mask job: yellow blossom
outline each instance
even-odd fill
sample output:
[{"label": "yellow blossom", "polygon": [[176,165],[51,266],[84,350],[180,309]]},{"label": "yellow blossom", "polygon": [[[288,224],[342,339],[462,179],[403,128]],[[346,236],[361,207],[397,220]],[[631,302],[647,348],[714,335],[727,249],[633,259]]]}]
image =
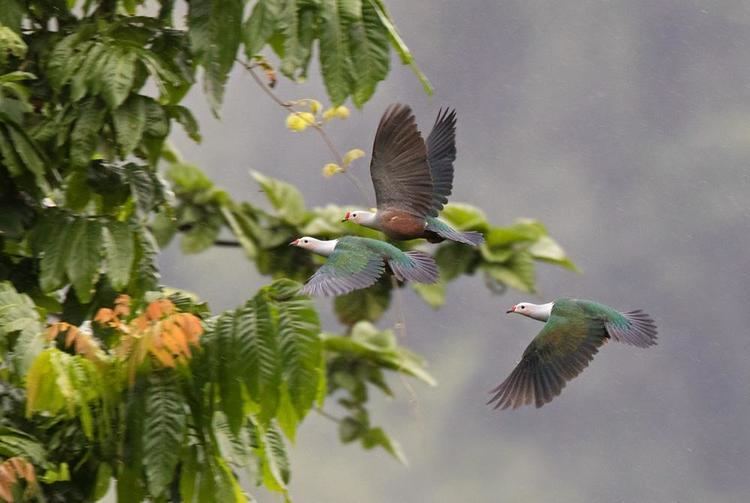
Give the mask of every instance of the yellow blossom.
[{"label": "yellow blossom", "polygon": [[345,106],[341,105],[341,106],[336,107],[335,112],[336,117],[340,119],[346,119],[349,117],[350,113],[349,109]]},{"label": "yellow blossom", "polygon": [[298,132],[305,130],[309,126],[313,125],[315,122],[315,117],[312,113],[308,112],[293,112],[287,116],[286,123],[287,128],[293,131]]},{"label": "yellow blossom", "polygon": [[309,99],[308,102],[310,110],[313,114],[317,114],[322,108],[322,104],[318,101],[313,99]]},{"label": "yellow blossom", "polygon": [[330,177],[338,173],[343,171],[343,169],[338,165],[334,163],[327,163],[323,168],[322,173],[323,171],[323,176],[328,177]]},{"label": "yellow blossom", "polygon": [[351,149],[344,155],[343,160],[344,165],[347,166],[354,160],[365,156],[365,152],[360,149]]},{"label": "yellow blossom", "polygon": [[334,108],[328,108],[323,112],[322,116],[323,120],[327,122],[328,121],[336,117],[336,109]]}]

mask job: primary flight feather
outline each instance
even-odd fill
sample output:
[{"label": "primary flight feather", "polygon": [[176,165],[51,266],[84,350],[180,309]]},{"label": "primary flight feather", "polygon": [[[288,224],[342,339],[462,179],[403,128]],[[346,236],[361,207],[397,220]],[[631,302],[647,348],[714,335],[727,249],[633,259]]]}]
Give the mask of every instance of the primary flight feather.
[{"label": "primary flight feather", "polygon": [[475,246],[484,241],[480,232],[459,232],[437,217],[452,191],[454,169],[453,164],[456,157],[455,135],[456,115],[454,110],[447,109],[439,112],[432,130],[425,143],[419,131],[411,109],[408,105],[395,104],[387,108],[380,121],[375,135],[370,171],[376,196],[377,212],[357,211],[347,212],[344,219],[381,231],[393,240],[404,240],[424,238],[431,242],[440,242],[446,239]]},{"label": "primary flight feather", "polygon": [[409,280],[424,283],[435,283],[438,279],[438,272],[436,264],[430,255],[417,250],[403,251],[388,243],[372,239],[352,236],[345,236],[335,240],[320,240],[310,237],[304,237],[294,240],[290,244],[323,256],[328,256],[327,260],[306,283],[301,292],[307,295],[319,295],[330,296],[341,295],[373,285],[388,268],[399,281]]},{"label": "primary flight feather", "polygon": [[605,342],[609,339],[645,348],[656,344],[657,328],[650,316],[640,310],[622,313],[608,306],[591,301],[564,298],[540,305],[523,302],[516,305],[506,312],[520,314],[546,323],[524,352],[521,360],[507,379],[491,391],[493,395],[488,403],[493,404],[495,409],[515,408],[528,404],[534,404],[537,408],[547,403],[560,394],[567,382],[580,374]]}]

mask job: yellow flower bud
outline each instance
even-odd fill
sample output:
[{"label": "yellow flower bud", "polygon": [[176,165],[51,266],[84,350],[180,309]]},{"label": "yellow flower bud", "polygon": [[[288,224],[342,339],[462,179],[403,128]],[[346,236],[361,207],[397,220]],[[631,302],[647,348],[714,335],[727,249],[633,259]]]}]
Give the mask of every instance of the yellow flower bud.
[{"label": "yellow flower bud", "polygon": [[323,112],[322,116],[323,120],[327,122],[328,121],[336,117],[336,109],[334,108],[328,108]]},{"label": "yellow flower bud", "polygon": [[327,163],[323,168],[322,173],[323,171],[323,176],[328,177],[330,177],[338,173],[343,171],[343,169],[338,165],[334,163]]},{"label": "yellow flower bud", "polygon": [[346,119],[349,117],[350,113],[349,109],[345,106],[341,105],[341,106],[336,107],[335,112],[336,117],[340,119]]},{"label": "yellow flower bud", "polygon": [[309,99],[308,102],[310,110],[313,114],[317,114],[322,108],[322,104],[318,101],[313,99]]},{"label": "yellow flower bud", "polygon": [[344,165],[347,166],[354,160],[365,156],[365,152],[360,149],[351,149],[344,155],[343,160]]},{"label": "yellow flower bud", "polygon": [[286,124],[287,128],[293,131],[298,132],[305,130],[309,126],[315,124],[315,117],[312,113],[308,112],[294,112],[288,115],[286,120]]},{"label": "yellow flower bud", "polygon": [[300,114],[295,112],[288,115],[286,119],[286,127],[292,131],[296,132],[300,132],[307,128],[309,124],[300,115]]}]

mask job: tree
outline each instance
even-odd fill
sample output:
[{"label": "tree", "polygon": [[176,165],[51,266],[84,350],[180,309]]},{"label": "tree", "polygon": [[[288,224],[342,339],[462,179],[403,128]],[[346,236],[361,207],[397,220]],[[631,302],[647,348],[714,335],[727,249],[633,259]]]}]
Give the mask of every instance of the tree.
[{"label": "tree", "polygon": [[[313,303],[296,291],[319,263],[308,253],[286,245],[301,234],[335,237],[353,231],[340,223],[341,207],[307,208],[297,187],[259,173],[254,175],[274,210],[265,212],[252,201],[234,201],[198,168],[182,159],[167,141],[171,128],[179,123],[193,140],[200,141],[199,127],[190,110],[179,104],[202,71],[203,90],[217,115],[230,69],[239,61],[268,93],[278,70],[289,79],[305,78],[315,43],[331,107],[324,113],[316,100],[278,101],[290,111],[289,128],[313,127],[322,134],[324,120],[347,115],[341,105],[348,99],[360,108],[388,74],[391,50],[412,67],[428,93],[431,87],[414,63],[382,1],[288,0],[194,0],[185,3],[186,26],[174,15],[175,0],[159,0],[157,11],[143,0],[4,0],[0,16],[0,500],[86,501],[101,498],[114,480],[120,501],[246,501],[249,497],[238,484],[238,473],[247,467],[257,483],[286,495],[290,472],[285,446],[311,409],[336,419],[342,442],[358,441],[365,448],[381,447],[403,460],[397,443],[370,421],[366,404],[373,387],[390,395],[387,373],[400,373],[434,384],[419,357],[399,345],[393,333],[373,325],[390,305],[392,289],[403,287],[384,280],[370,289],[334,299],[333,307],[345,329],[341,335],[322,331]],[[445,300],[444,283],[464,274],[483,273],[490,289],[534,290],[534,262],[540,260],[575,268],[539,222],[521,221],[509,228],[494,227],[477,207],[452,203],[441,215],[458,229],[484,231],[488,241],[477,250],[447,242],[436,249],[442,284],[414,287],[427,303],[438,308]],[[260,272],[274,279],[236,309],[214,314],[195,295],[161,286],[155,260],[160,248],[178,235],[184,253],[198,253],[216,245],[239,246]],[[327,174],[346,172],[346,164],[361,153],[356,150],[338,158]],[[322,409],[336,398],[344,416],[333,417]],[[218,240],[225,228],[237,241]],[[260,55],[269,46],[276,64]],[[380,236],[361,227],[360,235]]]}]

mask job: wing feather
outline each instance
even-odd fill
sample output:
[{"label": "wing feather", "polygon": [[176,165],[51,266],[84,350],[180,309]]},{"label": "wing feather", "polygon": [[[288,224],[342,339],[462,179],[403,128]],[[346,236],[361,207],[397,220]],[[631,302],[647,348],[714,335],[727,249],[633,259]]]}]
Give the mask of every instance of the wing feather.
[{"label": "wing feather", "polygon": [[433,206],[433,185],[428,162],[426,145],[419,131],[411,108],[406,105],[396,104],[388,107],[382,117],[375,136],[370,171],[376,197],[378,210],[398,209],[420,217],[437,216],[437,211]]},{"label": "wing feather", "polygon": [[440,109],[434,125],[426,141],[428,162],[433,185],[433,191],[432,204],[434,209],[439,212],[447,202],[452,190],[454,174],[454,162],[457,154],[455,141],[456,119],[456,111],[451,109]]},{"label": "wing feather", "polygon": [[352,245],[342,240],[338,244],[326,262],[315,272],[302,289],[302,293],[308,295],[337,296],[373,285],[385,271],[385,265],[383,257],[365,247]]},{"label": "wing feather", "polygon": [[488,403],[496,409],[517,408],[523,405],[534,403],[537,408],[542,406],[558,396],[568,381],[576,377],[586,368],[608,336],[603,323],[587,323],[583,321],[576,322],[557,316],[553,313],[552,317],[525,350],[521,359],[508,378],[491,391],[492,396]]}]

